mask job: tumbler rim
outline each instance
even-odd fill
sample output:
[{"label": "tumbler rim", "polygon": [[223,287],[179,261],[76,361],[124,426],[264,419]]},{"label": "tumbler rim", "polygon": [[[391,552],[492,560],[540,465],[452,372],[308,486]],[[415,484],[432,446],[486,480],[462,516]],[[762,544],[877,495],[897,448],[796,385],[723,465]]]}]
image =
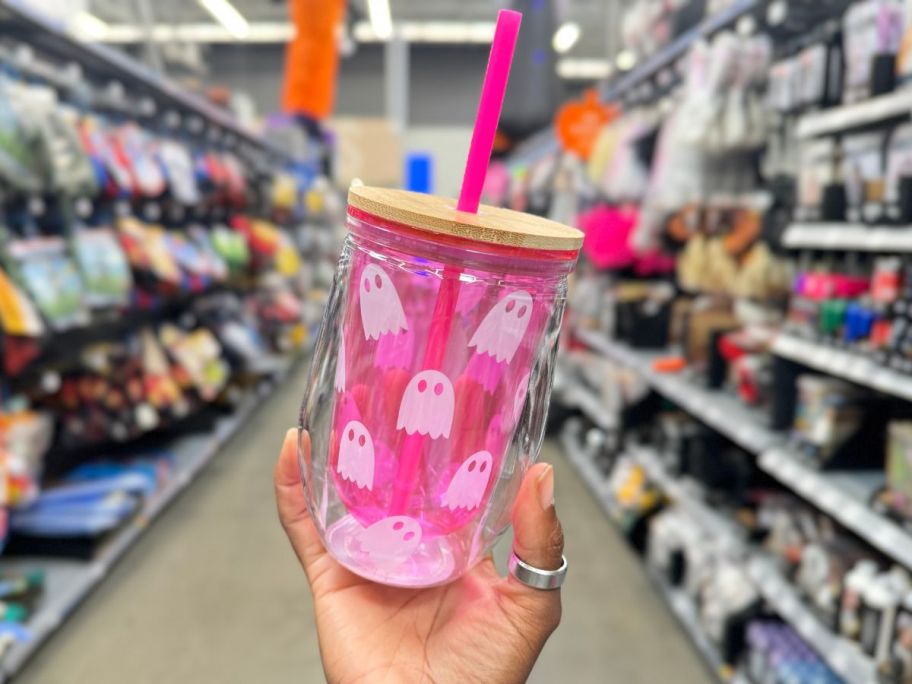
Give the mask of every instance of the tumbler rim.
[{"label": "tumbler rim", "polygon": [[489,244],[529,250],[540,250],[577,253],[583,244],[583,233],[576,229],[545,218],[503,208],[481,205],[477,214],[457,211],[455,199],[399,190],[362,186],[351,186],[348,197],[349,213],[354,209],[393,223],[413,228],[421,232]]}]

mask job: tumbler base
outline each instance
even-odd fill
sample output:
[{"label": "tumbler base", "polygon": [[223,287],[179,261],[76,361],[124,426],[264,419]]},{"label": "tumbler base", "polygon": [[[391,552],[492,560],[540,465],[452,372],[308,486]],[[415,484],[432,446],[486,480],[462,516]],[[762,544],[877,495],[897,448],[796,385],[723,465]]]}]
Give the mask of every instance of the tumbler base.
[{"label": "tumbler base", "polygon": [[398,550],[395,545],[371,544],[378,536],[365,537],[371,528],[364,528],[353,515],[347,515],[329,527],[326,533],[327,549],[337,561],[356,574],[374,582],[398,587],[419,588],[442,584],[454,579],[455,560],[450,541],[444,536],[423,539],[415,548]]}]

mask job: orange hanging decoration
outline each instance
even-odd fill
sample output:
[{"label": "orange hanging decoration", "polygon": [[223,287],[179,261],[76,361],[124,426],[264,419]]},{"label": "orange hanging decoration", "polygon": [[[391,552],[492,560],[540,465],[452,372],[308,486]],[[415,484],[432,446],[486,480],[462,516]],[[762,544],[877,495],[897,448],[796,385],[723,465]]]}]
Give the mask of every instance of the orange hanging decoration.
[{"label": "orange hanging decoration", "polygon": [[289,0],[291,18],[295,28],[295,35],[287,47],[283,96],[283,109],[286,113],[304,115],[317,120],[322,120],[329,116],[333,109],[339,58],[337,39],[337,30],[343,20],[345,9],[345,0]]},{"label": "orange hanging decoration", "polygon": [[573,101],[566,104],[558,111],[555,121],[555,126],[558,139],[564,150],[575,154],[585,161],[589,158],[596,140],[603,127],[617,116],[618,112],[616,108],[599,102],[597,93],[595,89],[586,90],[583,101]]}]

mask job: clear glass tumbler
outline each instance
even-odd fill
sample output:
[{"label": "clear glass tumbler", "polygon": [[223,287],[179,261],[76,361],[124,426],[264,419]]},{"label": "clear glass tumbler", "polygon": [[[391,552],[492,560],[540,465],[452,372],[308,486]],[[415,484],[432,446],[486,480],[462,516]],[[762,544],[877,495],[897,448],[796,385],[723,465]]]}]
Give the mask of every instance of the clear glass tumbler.
[{"label": "clear glass tumbler", "polygon": [[318,339],[299,424],[310,433],[311,451],[298,449],[309,510],[329,552],[351,571],[376,582],[405,587],[431,586],[454,580],[484,556],[509,525],[511,508],[525,471],[537,459],[543,437],[557,342],[566,295],[566,279],[575,264],[582,237],[577,230],[524,214],[482,206],[477,216],[457,212],[451,200],[404,192],[360,187],[350,191],[347,235]]}]

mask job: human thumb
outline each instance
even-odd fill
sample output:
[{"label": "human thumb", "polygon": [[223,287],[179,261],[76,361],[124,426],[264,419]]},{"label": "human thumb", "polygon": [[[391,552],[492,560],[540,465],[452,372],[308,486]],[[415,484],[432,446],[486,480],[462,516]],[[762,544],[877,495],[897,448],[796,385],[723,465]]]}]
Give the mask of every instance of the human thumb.
[{"label": "human thumb", "polygon": [[561,566],[564,543],[561,525],[557,517],[554,501],[554,469],[550,464],[540,463],[530,468],[522,482],[513,510],[513,523],[514,531],[513,552],[525,563],[541,570],[556,570]]},{"label": "human thumb", "polygon": [[[530,468],[523,480],[512,513],[514,532],[513,553],[526,564],[542,570],[555,570],[561,567],[564,542],[562,530],[554,505],[554,471],[552,465],[543,463]],[[515,623],[524,625],[523,637],[526,643],[532,645],[537,654],[549,636],[558,626],[561,616],[561,598],[559,590],[543,590],[527,586],[511,574],[501,582],[500,590],[508,600],[506,604],[516,615]]]}]

